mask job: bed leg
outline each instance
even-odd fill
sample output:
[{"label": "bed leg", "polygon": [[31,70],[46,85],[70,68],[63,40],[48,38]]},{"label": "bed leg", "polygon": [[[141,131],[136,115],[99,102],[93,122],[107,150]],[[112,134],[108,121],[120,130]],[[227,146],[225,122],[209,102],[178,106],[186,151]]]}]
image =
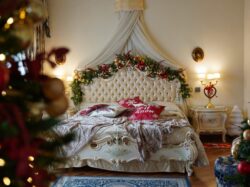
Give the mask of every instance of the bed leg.
[{"label": "bed leg", "polygon": [[189,177],[193,175],[193,168],[191,163],[187,163],[186,166],[186,171]]}]

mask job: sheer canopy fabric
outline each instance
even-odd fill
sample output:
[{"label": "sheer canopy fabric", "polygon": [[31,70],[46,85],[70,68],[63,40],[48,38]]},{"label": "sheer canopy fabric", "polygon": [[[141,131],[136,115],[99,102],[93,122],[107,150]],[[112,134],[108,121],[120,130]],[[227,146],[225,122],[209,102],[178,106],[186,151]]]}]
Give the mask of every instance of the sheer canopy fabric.
[{"label": "sheer canopy fabric", "polygon": [[88,63],[83,63],[85,64],[77,69],[80,70],[91,67],[94,67],[101,64],[107,64],[112,62],[117,54],[124,53],[130,51],[135,54],[145,55],[157,61],[163,61],[162,64],[177,70],[182,67],[176,63],[171,59],[164,55],[155,45],[147,32],[145,28],[145,24],[143,20],[143,10],[134,10],[128,11],[120,10],[119,13],[120,20],[117,28],[115,33],[107,44],[101,52],[93,60]]}]

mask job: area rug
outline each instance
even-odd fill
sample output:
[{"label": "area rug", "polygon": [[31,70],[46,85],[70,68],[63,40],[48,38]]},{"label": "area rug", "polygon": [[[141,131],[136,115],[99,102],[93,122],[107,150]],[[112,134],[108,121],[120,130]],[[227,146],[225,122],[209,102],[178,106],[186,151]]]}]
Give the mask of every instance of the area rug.
[{"label": "area rug", "polygon": [[206,148],[231,148],[231,143],[205,143],[202,145]]},{"label": "area rug", "polygon": [[191,186],[188,177],[156,177],[123,177],[119,176],[115,177],[103,176],[62,176],[51,186],[54,187],[189,187]]}]

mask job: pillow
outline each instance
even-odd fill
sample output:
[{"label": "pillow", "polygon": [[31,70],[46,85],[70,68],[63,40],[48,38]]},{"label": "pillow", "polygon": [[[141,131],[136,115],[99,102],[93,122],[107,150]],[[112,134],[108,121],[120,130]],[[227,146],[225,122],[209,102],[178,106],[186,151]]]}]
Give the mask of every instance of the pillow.
[{"label": "pillow", "polygon": [[80,115],[82,115],[82,116],[90,114],[92,111],[102,108],[108,106],[107,104],[98,104],[88,107],[87,108],[80,111]]},{"label": "pillow", "polygon": [[146,106],[141,106],[137,107],[130,117],[129,116],[129,120],[154,120],[158,119],[160,115],[164,108],[164,106],[158,105],[144,105]]},{"label": "pillow", "polygon": [[166,117],[174,116],[185,117],[185,115],[178,105],[172,102],[166,102],[158,101],[154,101],[149,104],[156,104],[165,106],[164,110],[162,111],[160,115],[163,116],[168,116]]},{"label": "pillow", "polygon": [[119,105],[120,105],[126,108],[134,108],[135,106],[135,104],[144,104],[143,102],[139,97],[138,95],[137,97],[131,98],[122,99],[118,101],[117,101]]},{"label": "pillow", "polygon": [[128,109],[118,105],[109,105],[111,106],[106,106],[95,110],[90,113],[89,116],[93,116],[92,117],[96,116],[100,116],[109,117],[113,118],[117,116],[126,110]]}]

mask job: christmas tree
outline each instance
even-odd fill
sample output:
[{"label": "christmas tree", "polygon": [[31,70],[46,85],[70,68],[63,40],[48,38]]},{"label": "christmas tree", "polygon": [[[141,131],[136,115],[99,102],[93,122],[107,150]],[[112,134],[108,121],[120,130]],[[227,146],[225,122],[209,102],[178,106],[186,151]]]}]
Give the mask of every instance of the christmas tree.
[{"label": "christmas tree", "polygon": [[235,140],[232,147],[232,154],[233,156],[237,162],[237,174],[234,176],[233,177],[229,177],[229,180],[233,181],[238,184],[245,187],[249,187],[250,185],[250,121],[246,119],[242,123],[243,127],[242,129],[243,131],[238,139]]},{"label": "christmas tree", "polygon": [[63,59],[69,50],[66,48],[57,48],[53,49],[49,52],[36,53],[35,55],[28,55],[30,47],[33,43],[33,36],[35,26],[43,21],[45,12],[43,10],[41,0],[0,0],[0,98],[0,180],[0,187],[6,186],[21,187],[38,187],[48,186],[51,179],[53,179],[52,174],[48,172],[48,168],[53,164],[63,161],[63,158],[57,157],[56,150],[72,140],[73,136],[71,133],[61,137],[48,136],[52,128],[59,123],[57,117],[65,112],[68,106],[68,101],[65,95],[63,82],[59,79],[47,75],[43,73],[42,68],[44,63],[49,63],[53,69],[56,66],[55,59]]}]

